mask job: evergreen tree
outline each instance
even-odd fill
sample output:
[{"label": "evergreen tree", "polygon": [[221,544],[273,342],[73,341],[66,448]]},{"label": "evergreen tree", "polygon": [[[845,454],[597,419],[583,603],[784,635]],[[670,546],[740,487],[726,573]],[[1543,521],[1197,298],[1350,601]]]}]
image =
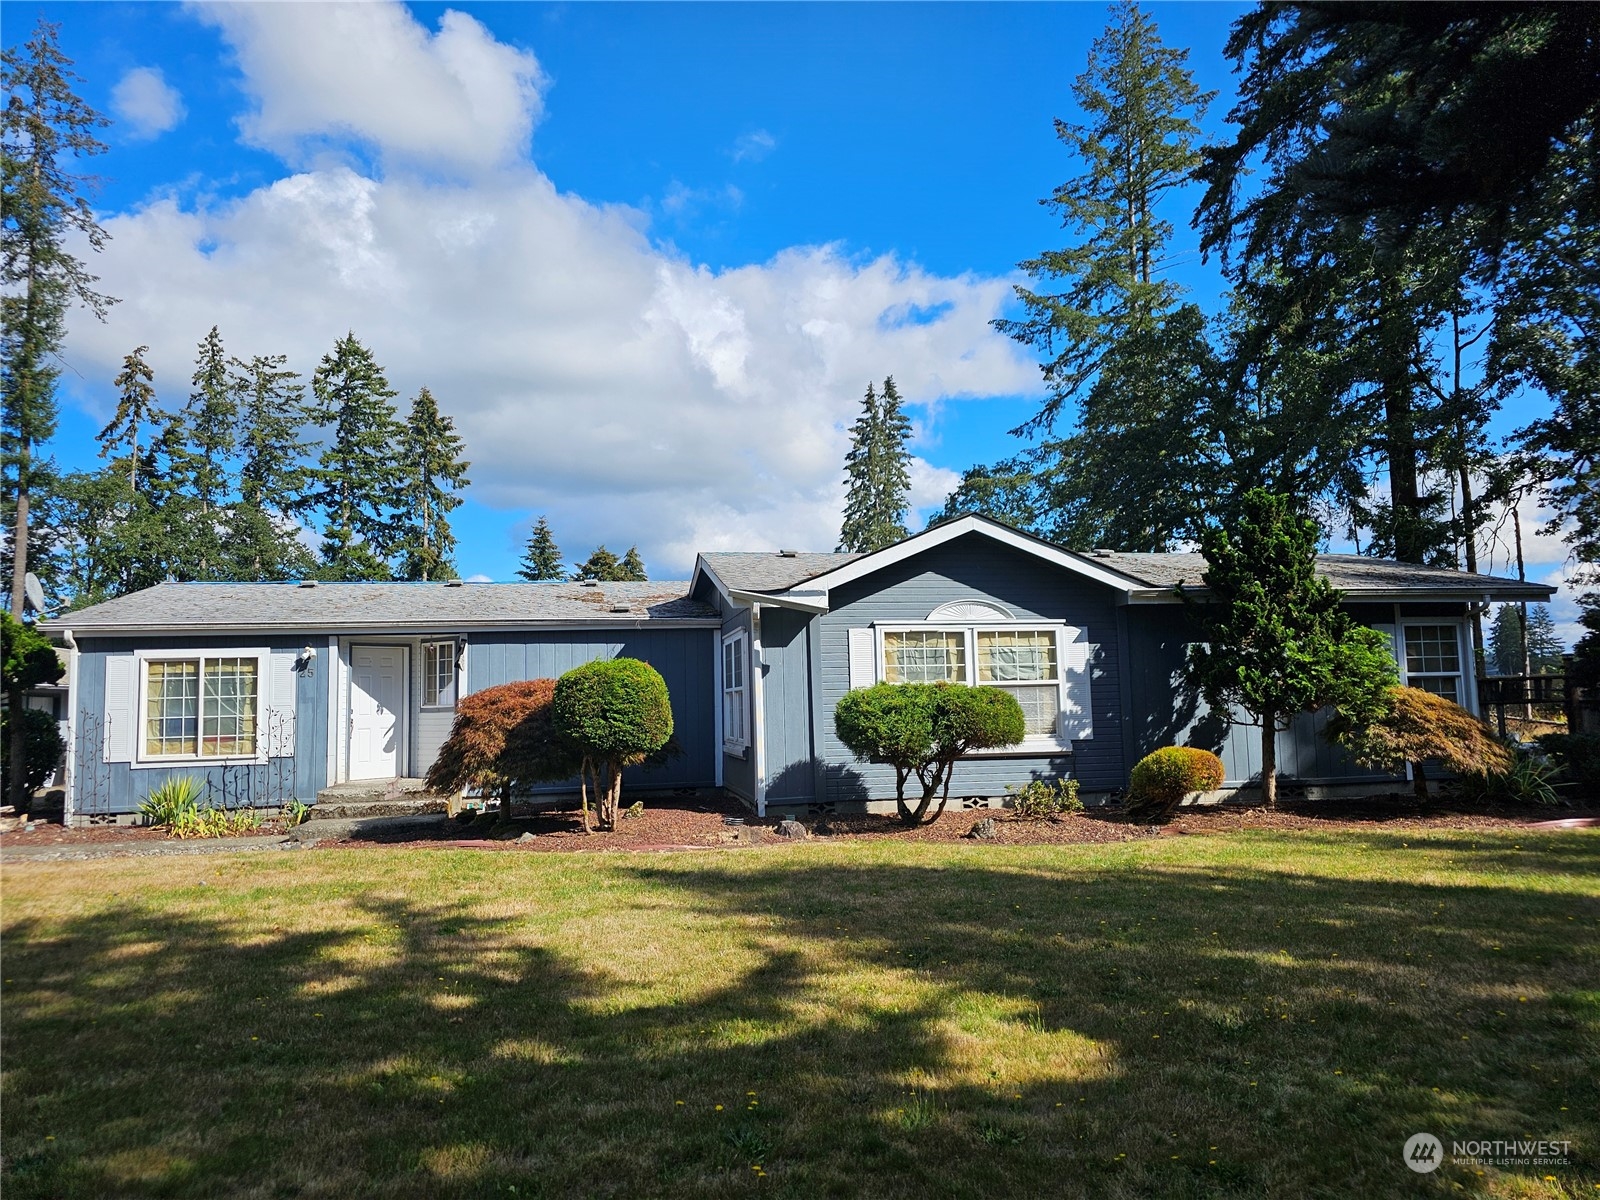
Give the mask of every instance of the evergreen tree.
[{"label": "evergreen tree", "polygon": [[1553,674],[1561,672],[1564,648],[1547,605],[1538,604],[1529,606],[1527,621],[1527,642],[1528,658],[1534,674]]},{"label": "evergreen tree", "polygon": [[517,574],[520,578],[532,582],[565,580],[566,575],[561,554],[545,517],[540,514],[533,528],[526,546]]},{"label": "evergreen tree", "polygon": [[218,327],[214,325],[198,346],[190,398],[184,412],[187,439],[180,455],[173,445],[175,485],[190,503],[189,556],[185,576],[197,580],[229,579],[231,554],[227,533],[233,500],[233,461],[238,439],[238,405],[227,358]]},{"label": "evergreen tree", "polygon": [[1525,645],[1519,604],[1503,604],[1497,610],[1490,627],[1487,644],[1487,657],[1491,673],[1498,675],[1522,675],[1524,671],[1524,653]]},{"label": "evergreen tree", "polygon": [[83,304],[101,318],[113,300],[93,289],[98,280],[65,246],[69,237],[77,236],[98,252],[107,236],[95,220],[88,197],[93,181],[70,170],[72,160],[102,153],[106,148],[93,134],[109,123],[72,91],[79,79],[57,45],[57,26],[40,18],[29,41],[4,51],[0,83],[5,99],[0,118],[0,173],[3,177],[3,197],[0,201],[0,242],[4,259],[0,277],[0,394],[3,398],[0,447],[11,536],[6,551],[11,571],[11,612],[20,619],[24,606],[24,579],[29,568],[30,494],[48,481],[47,466],[36,459],[34,449],[54,434],[57,418],[55,361],[64,337],[66,312],[73,303]]},{"label": "evergreen tree", "polygon": [[624,579],[622,564],[615,554],[611,552],[602,543],[588,558],[573,571],[572,581],[594,580],[599,581],[619,581]]},{"label": "evergreen tree", "polygon": [[1073,235],[1072,244],[1020,264],[1034,285],[1016,289],[1027,316],[994,322],[997,328],[1045,356],[1042,368],[1049,395],[1039,414],[1015,433],[1050,436],[1061,418],[1076,408],[1075,431],[1032,448],[1025,460],[1038,483],[1041,533],[1075,544],[1158,550],[1199,530],[1210,444],[1206,421],[1215,375],[1203,315],[1164,274],[1174,227],[1159,215],[1168,196],[1188,183],[1200,161],[1198,123],[1213,96],[1198,89],[1186,65],[1187,51],[1164,46],[1153,21],[1130,0],[1119,3],[1072,89],[1085,121],[1056,121],[1057,136],[1087,168],[1044,200]]},{"label": "evergreen tree", "polygon": [[1276,737],[1298,714],[1330,706],[1355,723],[1380,715],[1385,690],[1395,682],[1392,656],[1380,634],[1355,624],[1340,608],[1340,593],[1316,573],[1317,523],[1297,513],[1289,499],[1257,489],[1246,494],[1232,534],[1217,526],[1206,529],[1200,539],[1207,566],[1202,578],[1207,593],[1191,605],[1202,629],[1189,650],[1188,673],[1215,713],[1233,722],[1236,708],[1260,726],[1263,798],[1270,808],[1276,800]]},{"label": "evergreen tree", "polygon": [[619,564],[619,572],[617,578],[622,581],[647,582],[648,578],[645,566],[635,545],[630,547]]},{"label": "evergreen tree", "polygon": [[912,424],[901,408],[901,400],[891,375],[884,380],[881,396],[869,382],[861,413],[852,427],[852,443],[845,460],[847,492],[839,542],[839,550],[864,553],[884,548],[909,536],[905,523],[909,506],[909,439]]},{"label": "evergreen tree", "polygon": [[453,557],[456,541],[446,517],[463,502],[457,493],[470,483],[465,474],[469,464],[460,458],[465,443],[455,432],[453,419],[441,413],[428,388],[422,388],[412,404],[404,440],[405,503],[403,508],[400,548],[405,579],[419,580],[455,578]]},{"label": "evergreen tree", "polygon": [[297,372],[288,369],[286,355],[254,356],[248,363],[236,358],[230,362],[230,382],[239,419],[239,494],[229,538],[235,577],[258,582],[307,577],[315,571],[314,559],[300,539],[298,519],[305,506],[304,494],[309,481],[302,459],[311,446],[302,439],[302,429],[310,418]]},{"label": "evergreen tree", "polygon": [[118,407],[112,419],[98,435],[101,456],[125,463],[129,493],[139,494],[141,469],[148,466],[148,444],[145,440],[146,429],[165,423],[166,415],[157,407],[152,369],[144,358],[150,347],[141,345],[125,357],[122,371],[113,382],[118,391]]},{"label": "evergreen tree", "polygon": [[393,514],[402,497],[404,478],[400,464],[405,432],[398,421],[392,399],[396,395],[370,351],[350,332],[322,359],[312,378],[312,419],[333,429],[312,475],[313,487],[308,500],[323,514],[323,575],[334,580],[385,580],[393,577],[387,562],[397,543]]}]

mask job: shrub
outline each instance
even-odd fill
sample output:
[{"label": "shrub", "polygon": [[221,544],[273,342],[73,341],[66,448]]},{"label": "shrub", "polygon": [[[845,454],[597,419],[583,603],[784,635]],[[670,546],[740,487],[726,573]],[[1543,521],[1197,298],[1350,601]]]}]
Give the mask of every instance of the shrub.
[{"label": "shrub", "polygon": [[1222,760],[1210,751],[1191,747],[1164,747],[1142,758],[1131,771],[1129,799],[1126,806],[1129,815],[1140,821],[1162,822],[1170,818],[1186,795],[1194,792],[1214,790],[1221,787],[1225,776]]},{"label": "shrub", "polygon": [[502,819],[510,815],[513,794],[536,783],[567,779],[577,773],[579,761],[556,733],[553,716],[553,700],[557,685],[556,680],[542,679],[492,686],[461,698],[451,731],[424,780],[430,791],[448,795],[470,789],[500,797]]},{"label": "shrub", "polygon": [[[24,708],[21,712],[22,724],[22,786],[24,794],[29,797],[41,787],[59,764],[66,748],[56,720],[48,713],[40,710]],[[8,708],[0,712],[0,745],[4,745],[7,761],[11,754],[11,731],[12,711]]]},{"label": "shrub", "polygon": [[1007,791],[1013,816],[1022,820],[1046,820],[1056,815],[1083,812],[1084,806],[1078,794],[1080,785],[1077,780],[1069,778],[1053,783],[1035,778],[1018,789],[1008,784]]},{"label": "shrub", "polygon": [[1468,711],[1441,697],[1416,688],[1398,686],[1387,691],[1383,714],[1364,726],[1337,715],[1329,724],[1329,736],[1348,749],[1361,764],[1397,772],[1412,763],[1414,787],[1419,798],[1428,799],[1429,792],[1423,760],[1438,760],[1449,770],[1460,775],[1498,775],[1511,771],[1515,761],[1511,749],[1493,737],[1487,727]]},{"label": "shrub", "polygon": [[1456,782],[1456,792],[1462,799],[1481,804],[1529,804],[1552,806],[1564,803],[1555,786],[1558,769],[1555,764],[1527,753],[1515,752],[1511,768],[1503,772],[1474,773],[1460,776]]},{"label": "shrub", "polygon": [[[1025,735],[1025,719],[1016,698],[1004,689],[947,684],[881,684],[845,693],[835,708],[835,729],[842,742],[860,759],[875,759],[892,765],[896,774],[896,801],[899,818],[910,826],[937,819],[947,805],[950,780],[955,762],[970,751],[1017,744]],[[906,802],[906,783],[915,773],[923,791],[915,808]],[[936,795],[940,804],[932,818],[926,817]]]},{"label": "shrub", "polygon": [[173,833],[196,816],[200,799],[204,790],[203,782],[194,776],[170,776],[150,790],[137,809],[151,826],[168,828]]},{"label": "shrub", "polygon": [[1541,750],[1551,757],[1576,792],[1588,798],[1600,797],[1600,735],[1551,733],[1535,739]]},{"label": "shrub", "polygon": [[552,709],[556,734],[579,760],[583,792],[583,815],[586,831],[590,828],[587,790],[593,780],[599,824],[603,830],[615,830],[624,767],[640,763],[665,747],[673,735],[673,717],[667,685],[657,670],[639,659],[618,658],[590,662],[565,673],[555,684]]}]

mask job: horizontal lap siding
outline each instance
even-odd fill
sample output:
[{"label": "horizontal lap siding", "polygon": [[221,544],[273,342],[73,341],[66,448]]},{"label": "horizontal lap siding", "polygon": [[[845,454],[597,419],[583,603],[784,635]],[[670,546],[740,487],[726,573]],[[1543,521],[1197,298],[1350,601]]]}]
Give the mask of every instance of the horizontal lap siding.
[{"label": "horizontal lap siding", "polygon": [[627,657],[647,662],[663,675],[671,699],[676,739],[684,753],[660,767],[631,767],[624,776],[625,785],[650,788],[713,786],[715,781],[714,726],[712,663],[714,629],[645,629],[614,632],[581,631],[516,634],[476,634],[469,636],[467,683],[470,691],[522,680],[557,677],[577,666],[600,659]]},{"label": "horizontal lap siding", "polygon": [[829,612],[816,619],[817,660],[815,721],[820,797],[825,800],[893,799],[894,771],[886,765],[857,762],[836,736],[833,719],[834,707],[849,688],[848,629],[880,622],[924,620],[939,605],[967,598],[1000,604],[1020,619],[1056,621],[1087,629],[1088,640],[1097,647],[1090,675],[1094,738],[1073,743],[1073,754],[979,757],[960,762],[952,778],[951,795],[996,795],[1032,779],[1073,775],[1089,792],[1122,786],[1123,770],[1118,641],[1114,592],[1104,586],[976,534],[956,539],[832,592]]},{"label": "horizontal lap siding", "polygon": [[103,724],[105,717],[105,661],[112,654],[132,655],[135,650],[196,652],[211,648],[298,650],[309,641],[305,634],[264,638],[245,636],[205,639],[171,637],[142,639],[80,638],[76,696],[71,697],[75,744],[73,808],[80,815],[133,813],[151,790],[169,777],[192,776],[202,780],[213,803],[275,805],[290,797],[310,804],[326,782],[328,669],[325,647],[308,670],[297,675],[294,757],[275,759],[264,765],[215,767],[184,764],[168,768],[103,762]]},{"label": "horizontal lap siding", "polygon": [[[1128,610],[1132,723],[1129,765],[1151,751],[1167,745],[1188,745],[1210,750],[1222,757],[1227,785],[1236,786],[1259,778],[1261,768],[1261,732],[1258,726],[1220,720],[1183,682],[1188,644],[1198,639],[1196,625],[1178,605],[1132,606]],[[1274,741],[1279,775],[1288,780],[1303,780],[1364,782],[1390,778],[1386,773],[1363,768],[1322,734],[1330,715],[1326,712],[1298,715],[1289,730],[1280,732]]]}]

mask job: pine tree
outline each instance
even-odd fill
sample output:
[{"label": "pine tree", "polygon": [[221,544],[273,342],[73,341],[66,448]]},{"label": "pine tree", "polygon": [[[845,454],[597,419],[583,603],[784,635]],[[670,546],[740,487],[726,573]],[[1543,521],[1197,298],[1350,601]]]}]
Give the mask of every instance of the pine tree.
[{"label": "pine tree", "polygon": [[997,328],[1046,356],[1042,369],[1049,396],[1039,413],[1015,433],[1046,436],[1076,406],[1076,430],[1065,438],[1048,439],[1028,453],[1029,468],[1039,481],[1041,532],[1074,544],[1154,551],[1197,532],[1208,482],[1203,476],[1212,442],[1204,418],[1216,385],[1204,318],[1197,306],[1182,303],[1178,285],[1163,277],[1174,227],[1159,215],[1170,194],[1188,184],[1200,160],[1198,123],[1212,97],[1194,85],[1185,51],[1164,46],[1153,21],[1130,0],[1122,0],[1090,54],[1088,66],[1072,85],[1084,122],[1056,121],[1057,136],[1086,168],[1044,200],[1074,235],[1072,244],[1019,264],[1035,282],[1016,290],[1027,316],[994,322]]},{"label": "pine tree", "polygon": [[299,536],[298,518],[305,505],[304,494],[309,482],[302,460],[310,445],[302,439],[301,430],[310,419],[297,373],[288,369],[286,355],[254,356],[248,363],[236,358],[230,362],[230,382],[239,419],[239,499],[234,511],[229,541],[235,577],[256,582],[306,577],[314,572],[314,560]]},{"label": "pine tree", "polygon": [[424,386],[412,403],[404,441],[405,504],[403,510],[400,551],[403,556],[403,577],[414,580],[456,578],[452,559],[456,542],[446,517],[463,502],[457,493],[470,483],[465,474],[470,464],[460,458],[465,443],[455,432],[453,420],[440,412],[431,392]]},{"label": "pine tree", "polygon": [[1535,674],[1552,674],[1561,672],[1564,648],[1547,605],[1538,604],[1529,606],[1527,622],[1527,646],[1529,663]]},{"label": "pine tree", "polygon": [[531,532],[517,574],[520,578],[532,582],[565,580],[566,576],[561,554],[545,517],[540,514]]},{"label": "pine tree", "polygon": [[165,574],[168,549],[162,536],[165,521],[153,503],[166,497],[158,462],[159,435],[173,419],[158,407],[151,368],[143,357],[149,348],[142,345],[124,358],[123,370],[114,381],[119,393],[118,411],[98,436],[101,457],[108,459],[104,485],[97,488],[83,480],[76,485],[77,494],[92,506],[108,499],[112,501],[93,528],[80,528],[96,560],[85,567],[98,599],[120,594]]},{"label": "pine tree", "polygon": [[370,351],[350,332],[323,358],[313,376],[312,419],[333,429],[312,476],[314,486],[308,500],[320,510],[324,522],[322,552],[325,577],[336,580],[383,580],[393,578],[388,560],[397,543],[393,514],[402,499],[403,476],[399,463],[405,435],[391,400],[396,395]]},{"label": "pine tree", "polygon": [[602,543],[588,558],[573,571],[572,581],[594,580],[599,581],[618,581],[622,579],[622,565],[615,554],[611,552]]},{"label": "pine tree", "polygon": [[1200,545],[1206,561],[1204,599],[1190,603],[1202,629],[1189,651],[1188,674],[1218,716],[1241,708],[1261,730],[1261,775],[1265,804],[1273,806],[1276,798],[1276,737],[1298,714],[1330,706],[1357,723],[1381,713],[1384,692],[1394,681],[1393,661],[1381,634],[1357,625],[1340,608],[1340,593],[1316,574],[1317,525],[1296,511],[1290,499],[1257,489],[1245,495],[1232,533],[1214,526],[1203,532]]},{"label": "pine tree", "polygon": [[52,436],[56,427],[56,357],[64,338],[66,313],[73,303],[80,303],[102,318],[113,299],[93,290],[98,281],[65,246],[69,236],[81,237],[91,250],[100,251],[107,236],[95,220],[88,198],[93,180],[70,171],[71,159],[89,157],[107,150],[93,133],[109,123],[72,91],[79,78],[57,46],[57,26],[40,18],[29,41],[4,52],[0,80],[5,102],[0,118],[0,172],[3,176],[3,198],[0,202],[0,242],[4,260],[0,280],[0,389],[3,396],[0,448],[12,534],[6,552],[11,570],[11,612],[20,619],[24,606],[24,579],[28,570],[30,493],[48,480],[33,450]]},{"label": "pine tree", "polygon": [[190,398],[184,413],[187,430],[186,453],[176,460],[180,488],[192,502],[188,578],[200,580],[227,579],[230,575],[230,556],[226,533],[233,497],[233,460],[238,438],[238,410],[228,362],[218,327],[214,325],[198,346]]},{"label": "pine tree", "polygon": [[648,581],[646,569],[636,545],[630,547],[619,564],[618,579],[622,581],[643,582]]},{"label": "pine tree", "polygon": [[910,486],[908,441],[912,424],[901,408],[901,400],[891,375],[884,380],[881,396],[869,382],[860,415],[852,427],[852,443],[845,460],[847,491],[838,549],[863,553],[881,549],[905,538]]}]

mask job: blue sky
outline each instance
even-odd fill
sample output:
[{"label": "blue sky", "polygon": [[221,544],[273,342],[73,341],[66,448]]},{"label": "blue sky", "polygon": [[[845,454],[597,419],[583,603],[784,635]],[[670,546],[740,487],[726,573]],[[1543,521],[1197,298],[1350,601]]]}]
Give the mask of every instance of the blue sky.
[{"label": "blue sky", "polygon": [[[1107,16],[1103,5],[372,4],[353,10],[305,3],[252,9],[158,4],[5,4],[8,44],[40,13],[57,23],[88,100],[113,118],[98,206],[114,239],[94,264],[119,304],[105,325],[74,319],[59,457],[86,466],[122,353],[149,343],[165,401],[183,402],[195,345],[214,322],[235,354],[286,353],[303,375],[347,328],[372,346],[404,399],[427,384],[466,434],[475,483],[456,521],[463,574],[509,578],[533,513],[546,512],[568,556],[638,542],[654,574],[685,573],[696,549],[830,547],[836,530],[845,430],[868,380],[895,374],[917,418],[917,502],[933,507],[961,469],[1016,450],[1007,432],[1038,407],[1038,372],[1029,354],[987,328],[1008,312],[1016,262],[1061,241],[1059,226],[1037,200],[1078,169],[1052,131],[1053,117],[1074,117],[1070,88]],[[1233,81],[1221,49],[1240,4],[1150,5],[1167,43],[1189,48],[1196,81],[1219,92],[1206,126],[1222,137]],[[1209,307],[1221,278],[1192,252],[1173,271]],[[1193,247],[1185,196],[1172,206],[1180,246]]]}]

